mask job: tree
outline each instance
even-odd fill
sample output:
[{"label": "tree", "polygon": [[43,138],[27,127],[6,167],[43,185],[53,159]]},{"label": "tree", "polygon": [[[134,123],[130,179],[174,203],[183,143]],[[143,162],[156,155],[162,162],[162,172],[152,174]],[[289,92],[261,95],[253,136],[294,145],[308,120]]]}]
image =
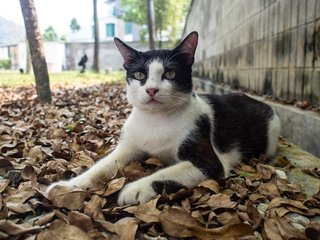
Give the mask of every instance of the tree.
[{"label": "tree", "polygon": [[26,45],[26,68],[25,73],[30,74],[31,72],[31,63],[30,48],[28,42]]},{"label": "tree", "polygon": [[76,32],[80,30],[81,28],[81,27],[78,23],[77,19],[76,18],[72,18],[70,25],[69,25],[71,30],[73,31],[71,32]]},{"label": "tree", "polygon": [[[177,40],[180,36],[181,31],[184,25],[184,19],[185,19],[190,2],[190,0],[158,0],[154,1],[156,37],[161,48],[161,42],[165,31],[170,43],[175,44]],[[140,25],[147,25],[147,5],[145,1],[137,0],[121,0],[121,4],[124,10],[124,20],[134,22]]]},{"label": "tree", "polygon": [[149,47],[150,49],[154,49],[155,47],[155,24],[154,1],[152,0],[147,0],[147,15],[148,23],[149,41]]},{"label": "tree", "polygon": [[43,36],[43,40],[46,41],[56,41],[58,40],[58,36],[53,27],[51,26],[50,26],[46,28],[44,33]]},{"label": "tree", "polygon": [[92,67],[93,71],[98,72],[99,72],[99,28],[98,21],[97,4],[97,0],[93,0],[93,4],[94,18],[94,52],[93,65]]},{"label": "tree", "polygon": [[51,103],[51,93],[49,81],[49,77],[47,67],[41,35],[38,20],[34,2],[34,0],[20,0],[20,4],[25,25],[26,30],[27,38],[29,45],[31,58],[36,84],[36,90],[38,98],[41,102],[46,103]]}]

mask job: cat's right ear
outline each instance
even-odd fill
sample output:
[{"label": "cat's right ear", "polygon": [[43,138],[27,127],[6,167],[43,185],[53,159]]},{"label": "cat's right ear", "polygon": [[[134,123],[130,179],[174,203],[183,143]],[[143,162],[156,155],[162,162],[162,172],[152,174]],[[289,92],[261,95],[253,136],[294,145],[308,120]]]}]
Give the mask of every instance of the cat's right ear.
[{"label": "cat's right ear", "polygon": [[114,40],[115,44],[122,56],[124,61],[123,65],[125,66],[126,65],[130,63],[135,57],[136,56],[137,52],[136,50],[127,45],[122,41],[118,38],[114,38]]},{"label": "cat's right ear", "polygon": [[198,34],[195,30],[194,32],[191,32],[176,48],[172,51],[184,54],[184,58],[187,64],[188,64],[192,65],[194,61],[194,57],[198,42]]}]

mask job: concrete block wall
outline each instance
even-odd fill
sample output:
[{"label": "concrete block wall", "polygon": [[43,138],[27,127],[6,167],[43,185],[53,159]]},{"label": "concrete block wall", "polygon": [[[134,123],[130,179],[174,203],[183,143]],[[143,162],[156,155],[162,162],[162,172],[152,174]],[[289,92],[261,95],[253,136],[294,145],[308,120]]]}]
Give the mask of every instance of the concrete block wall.
[{"label": "concrete block wall", "polygon": [[260,95],[271,95],[276,98],[288,100],[306,100],[314,104],[320,104],[320,0],[252,0],[248,1],[238,0],[192,0],[184,31],[184,36],[194,30],[198,31],[200,36],[193,73],[198,77],[208,79],[212,82],[231,86],[232,88],[248,90]]}]

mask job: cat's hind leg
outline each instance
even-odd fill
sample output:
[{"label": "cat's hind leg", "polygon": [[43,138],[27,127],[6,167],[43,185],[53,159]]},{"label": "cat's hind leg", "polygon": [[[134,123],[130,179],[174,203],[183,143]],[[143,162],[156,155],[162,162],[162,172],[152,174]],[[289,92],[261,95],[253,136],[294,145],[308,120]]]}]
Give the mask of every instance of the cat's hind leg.
[{"label": "cat's hind leg", "polygon": [[152,175],[148,176],[131,183],[127,184],[120,193],[118,199],[118,204],[120,205],[133,204],[144,203],[148,201],[156,195],[162,192],[163,188],[166,188],[167,191],[175,191],[183,187],[187,188],[191,188],[195,186],[199,183],[207,178],[202,172],[189,161],[183,161],[176,164],[160,170]]}]

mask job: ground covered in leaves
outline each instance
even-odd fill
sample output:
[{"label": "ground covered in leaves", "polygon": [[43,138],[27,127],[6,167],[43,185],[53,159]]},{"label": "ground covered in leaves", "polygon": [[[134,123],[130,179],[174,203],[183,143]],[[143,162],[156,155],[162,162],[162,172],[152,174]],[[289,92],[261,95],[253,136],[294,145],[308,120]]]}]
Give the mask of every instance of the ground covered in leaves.
[{"label": "ground covered in leaves", "polygon": [[[182,189],[174,194],[163,193],[147,203],[136,206],[116,206],[116,199],[119,192],[126,183],[147,175],[163,167],[160,160],[152,158],[142,162],[134,161],[120,172],[110,181],[88,190],[59,188],[58,193],[50,199],[43,193],[50,183],[75,176],[91,166],[113,149],[118,141],[121,127],[131,110],[125,99],[124,87],[120,85],[98,85],[84,88],[54,89],[53,105],[40,105],[35,99],[34,88],[0,89],[0,239],[123,239],[177,239],[181,238],[194,239],[319,239],[320,231],[320,224],[317,218],[320,214],[320,192],[312,196],[307,196],[299,185],[287,182],[286,171],[292,166],[285,156],[277,157],[277,167],[268,165],[263,159],[253,159],[251,165],[243,164],[234,169],[232,176],[220,182],[206,180],[191,190]],[[319,169],[312,169],[311,174],[319,178]]]}]

